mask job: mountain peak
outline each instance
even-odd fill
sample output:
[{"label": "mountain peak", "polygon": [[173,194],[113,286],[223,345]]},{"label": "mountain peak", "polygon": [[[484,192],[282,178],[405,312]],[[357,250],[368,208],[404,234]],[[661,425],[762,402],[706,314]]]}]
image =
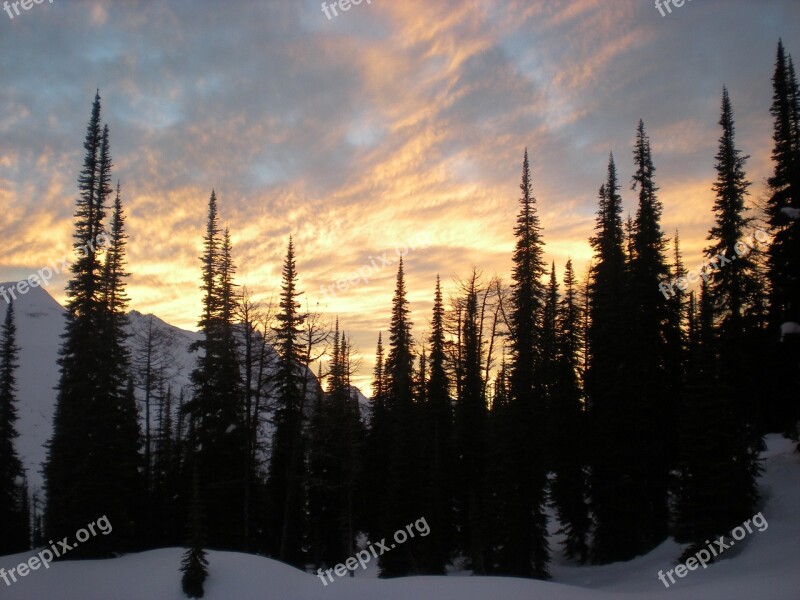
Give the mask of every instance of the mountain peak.
[{"label": "mountain peak", "polygon": [[64,309],[50,294],[46,289],[39,286],[31,286],[28,280],[0,283],[0,315],[4,317],[7,304],[13,301],[17,313],[24,313],[32,315],[39,313],[49,314],[54,312],[63,313]]}]

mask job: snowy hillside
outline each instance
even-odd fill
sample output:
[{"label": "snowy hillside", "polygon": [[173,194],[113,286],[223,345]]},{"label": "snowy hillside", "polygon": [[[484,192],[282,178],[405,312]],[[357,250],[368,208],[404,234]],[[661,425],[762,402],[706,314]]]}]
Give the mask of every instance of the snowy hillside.
[{"label": "snowy hillside", "polygon": [[[19,420],[17,426],[20,435],[16,442],[18,451],[25,467],[32,490],[42,487],[40,468],[45,458],[45,443],[51,435],[51,426],[56,397],[55,389],[59,373],[57,362],[60,337],[64,330],[64,309],[43,288],[30,288],[26,295],[18,296],[15,302],[17,330],[17,344],[20,348],[19,365],[17,376]],[[196,358],[189,350],[190,344],[199,338],[199,334],[182,330],[153,317],[132,311],[129,316],[131,337],[128,342],[130,347],[134,346],[138,336],[147,331],[149,318],[153,318],[153,327],[167,333],[172,341],[172,354],[175,360],[173,371],[175,388],[188,384],[188,378]],[[7,305],[5,301],[0,301],[0,319],[4,319]],[[0,284],[7,289],[13,287],[12,283]]]},{"label": "snowy hillside", "polygon": [[[728,551],[718,563],[688,573],[668,589],[656,578],[659,570],[673,569],[680,546],[669,540],[648,555],[623,563],[594,567],[565,566],[558,558],[553,565],[554,582],[543,582],[513,578],[418,577],[390,580],[376,580],[374,564],[365,572],[357,570],[355,579],[341,578],[325,586],[319,578],[269,559],[236,553],[210,552],[210,573],[205,596],[207,600],[441,600],[529,600],[537,597],[555,600],[657,599],[688,600],[797,600],[800,587],[800,569],[796,568],[800,553],[800,457],[790,442],[776,435],[767,437],[768,449],[764,454],[766,470],[760,482],[765,500],[761,510],[769,526],[762,532],[756,531],[739,546]],[[33,572],[9,587],[0,583],[2,598],[10,600],[181,600],[179,568],[181,549],[162,549],[105,561],[64,562]],[[28,559],[33,553],[0,558],[0,567],[8,569]]]},{"label": "snowy hillside", "polygon": [[[18,400],[17,405],[19,420],[16,427],[21,436],[16,440],[17,448],[27,472],[31,490],[41,487],[42,478],[39,471],[45,456],[44,444],[51,436],[51,425],[55,401],[55,387],[58,381],[58,368],[57,361],[61,335],[64,329],[64,310],[43,288],[31,288],[27,294],[18,296],[14,304],[17,329],[17,344],[20,348],[17,376]],[[0,319],[4,319],[7,308],[6,301],[0,301]],[[4,283],[0,285],[8,290],[14,283]]]},{"label": "snowy hillside", "polygon": [[[30,288],[25,295],[18,296],[15,302],[17,330],[17,344],[20,350],[17,378],[19,419],[17,429],[20,435],[16,442],[17,449],[26,469],[31,491],[42,488],[41,466],[46,456],[45,444],[50,436],[59,373],[57,361],[64,325],[65,310],[43,288]],[[177,328],[152,315],[145,315],[132,310],[129,314],[129,337],[127,344],[135,362],[138,347],[146,341],[150,328],[157,332],[162,340],[167,339],[168,370],[174,394],[190,385],[190,375],[196,364],[197,354],[191,351],[191,345],[201,338],[201,334]],[[368,409],[368,400],[357,388],[353,388],[358,395],[363,415]],[[0,300],[0,322],[4,319],[7,303]],[[261,435],[270,436],[271,426],[265,422]],[[310,386],[309,399],[316,393],[314,386]],[[1,283],[8,290],[15,283]],[[137,397],[142,401],[142,393],[137,389]],[[314,381],[314,374],[309,370],[309,377]]]}]

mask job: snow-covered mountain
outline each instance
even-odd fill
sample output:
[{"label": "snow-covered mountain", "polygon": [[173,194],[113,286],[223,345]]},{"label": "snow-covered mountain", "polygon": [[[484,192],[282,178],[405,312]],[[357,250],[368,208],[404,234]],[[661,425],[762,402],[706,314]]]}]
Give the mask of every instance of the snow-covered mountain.
[{"label": "snow-covered mountain", "polygon": [[[17,331],[17,344],[20,349],[17,376],[17,404],[19,419],[17,426],[20,436],[16,441],[16,446],[27,472],[31,490],[41,487],[42,477],[40,471],[45,455],[45,443],[51,435],[51,426],[56,396],[55,387],[58,381],[58,351],[65,324],[65,310],[42,288],[31,288],[26,294],[17,296],[14,302]],[[0,299],[0,322],[5,319],[8,303]],[[16,283],[2,283],[0,287],[8,289]]]},{"label": "snow-covered mountain", "polygon": [[[19,420],[17,426],[20,435],[15,444],[26,469],[31,491],[43,487],[41,469],[46,453],[45,444],[50,437],[59,373],[57,361],[59,348],[65,325],[65,309],[57,303],[44,288],[30,288],[25,295],[17,295],[14,303],[17,328],[17,344],[20,349],[17,377]],[[196,363],[197,354],[191,350],[191,345],[202,337],[200,333],[184,330],[169,324],[154,316],[131,311],[129,315],[129,337],[127,343],[135,362],[139,347],[152,328],[162,340],[167,340],[168,362],[167,369],[174,394],[190,385],[190,375]],[[0,297],[0,324],[5,317],[8,303]],[[363,411],[367,406],[367,399],[357,390]],[[0,289],[8,289],[14,286],[14,282],[0,284]],[[265,424],[262,434],[269,435],[269,425]],[[308,396],[315,394],[317,387],[312,385]],[[315,382],[314,374],[308,371],[310,379]]]},{"label": "snow-covered mountain", "polygon": [[[17,331],[17,344],[20,349],[17,377],[19,419],[17,426],[20,435],[16,442],[17,448],[27,472],[31,490],[42,487],[41,467],[46,455],[45,443],[50,438],[59,372],[57,361],[59,348],[65,325],[65,311],[44,288],[31,288],[25,295],[17,295],[14,302]],[[172,345],[174,385],[179,387],[187,384],[196,358],[190,351],[189,346],[199,338],[200,334],[183,330],[168,324],[156,317],[133,311],[129,314],[131,338],[127,341],[132,346],[137,342],[137,336],[148,330],[151,318],[153,328],[169,335]],[[8,305],[5,300],[0,300],[0,322],[4,319]],[[14,286],[14,282],[0,284],[1,288],[8,289]]]}]

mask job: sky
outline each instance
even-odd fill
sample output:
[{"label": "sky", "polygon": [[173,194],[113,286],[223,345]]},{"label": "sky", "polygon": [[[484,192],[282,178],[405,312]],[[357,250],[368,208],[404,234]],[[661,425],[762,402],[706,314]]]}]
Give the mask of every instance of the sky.
[{"label": "sky", "polygon": [[[300,287],[308,307],[339,318],[362,360],[357,383],[367,389],[378,332],[387,330],[398,256],[403,254],[415,336],[422,340],[428,328],[436,275],[441,275],[446,296],[474,267],[509,282],[523,153],[528,149],[548,265],[553,260],[560,276],[569,257],[582,277],[587,267],[598,195],[610,152],[616,157],[626,212],[635,213],[632,149],[637,122],[642,118],[652,142],[665,232],[679,231],[687,267],[699,264],[712,218],[714,167],[722,86],[728,86],[735,114],[738,146],[751,157],[746,164],[754,207],[764,200],[771,163],[771,80],[778,38],[800,60],[800,3],[795,0],[690,0],[662,15],[651,0],[367,0],[335,13],[318,0],[246,1],[48,0],[0,13],[0,282],[24,278],[70,253],[77,178],[83,161],[83,140],[95,91],[99,89],[127,219],[130,307],[194,330],[201,310],[199,259],[209,196],[216,189],[222,225],[231,228],[238,281],[263,302],[276,297],[289,235],[295,242]],[[67,273],[59,273],[46,289],[63,303]]]}]

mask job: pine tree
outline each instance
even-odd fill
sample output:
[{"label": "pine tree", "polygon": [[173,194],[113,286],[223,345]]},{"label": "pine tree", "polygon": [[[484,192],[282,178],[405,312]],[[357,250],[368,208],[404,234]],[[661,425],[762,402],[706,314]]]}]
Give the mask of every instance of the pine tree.
[{"label": "pine tree", "polygon": [[[386,396],[385,403],[387,418],[389,447],[385,448],[388,474],[386,492],[381,523],[382,537],[388,533],[393,532],[420,518],[421,505],[419,471],[419,433],[416,408],[414,404],[414,363],[412,327],[406,294],[404,267],[401,257],[398,268],[389,331],[390,343],[385,365]],[[380,557],[380,571],[382,577],[393,577],[420,572],[415,553],[418,548],[418,540],[411,539],[393,551]]]},{"label": "pine tree", "polygon": [[460,338],[462,363],[458,373],[460,394],[456,399],[454,418],[457,519],[458,528],[462,539],[463,550],[473,571],[480,574],[487,572],[489,543],[488,539],[485,488],[486,454],[488,412],[481,371],[482,355],[478,301],[477,274],[474,270],[464,291]]},{"label": "pine tree", "polygon": [[79,196],[76,203],[74,245],[76,259],[71,268],[72,276],[67,287],[66,325],[59,357],[60,375],[53,430],[44,471],[47,491],[46,534],[53,539],[68,535],[105,514],[115,526],[115,535],[99,538],[74,550],[72,556],[107,556],[113,551],[124,550],[136,545],[135,523],[138,511],[138,427],[135,403],[128,389],[127,354],[124,348],[124,255],[124,234],[121,210],[112,227],[111,261],[120,269],[110,269],[107,277],[100,258],[104,239],[108,239],[103,223],[108,200],[113,190],[110,184],[112,163],[108,127],[100,125],[101,106],[99,92],[95,98],[84,145],[86,153],[83,168],[78,178]]},{"label": "pine tree", "polygon": [[[168,492],[163,491],[165,477],[172,487],[178,483],[182,475],[174,470],[175,465],[171,464],[172,456],[159,455],[164,444],[169,444],[170,454],[175,452],[172,423],[173,415],[171,410],[165,410],[165,402],[172,407],[171,388],[167,383],[177,373],[174,335],[169,329],[160,328],[154,315],[147,315],[141,328],[133,327],[131,333],[131,371],[137,390],[142,393],[138,400],[142,407],[143,451],[143,486],[147,492],[146,523],[146,535],[141,536],[147,546],[176,545],[182,539],[183,523],[180,516],[186,514],[185,507],[174,501],[180,492],[188,492],[188,486],[176,487]],[[164,440],[163,425],[169,426],[169,440]],[[158,419],[155,428],[153,418]],[[174,540],[169,542],[157,540]],[[164,475],[165,469],[169,476]]]},{"label": "pine tree", "polygon": [[[668,299],[669,313],[669,322],[666,341],[668,356],[667,360],[668,380],[675,396],[681,398],[682,384],[685,380],[685,372],[688,346],[685,330],[689,313],[688,300],[688,294],[676,286]],[[680,233],[676,230],[673,240],[673,262],[669,276],[674,281],[687,276],[687,271],[684,265],[680,247]],[[671,422],[676,423],[676,417],[679,407],[673,405],[670,418]]]},{"label": "pine tree", "polygon": [[[104,423],[98,441],[105,450],[97,455],[103,470],[99,474],[105,485],[102,497],[109,519],[115,518],[115,542],[107,549],[141,547],[143,535],[138,526],[143,520],[143,504],[138,500],[144,496],[143,482],[140,476],[141,458],[139,453],[140,437],[137,409],[130,378],[130,356],[126,343],[129,337],[127,312],[128,300],[124,281],[129,275],[125,270],[125,250],[127,237],[121,197],[121,189],[118,182],[117,187],[101,285],[103,300],[102,330],[100,334],[104,348],[102,358],[104,365],[102,374],[105,399],[97,406],[99,422]],[[107,541],[100,539],[97,546]]]},{"label": "pine tree", "polygon": [[628,273],[625,257],[623,228],[621,218],[622,206],[615,163],[612,155],[609,161],[606,183],[600,188],[596,233],[591,242],[595,254],[589,291],[590,323],[587,333],[587,341],[590,352],[586,377],[586,389],[591,435],[592,455],[590,489],[595,528],[591,553],[593,562],[604,563],[630,559],[644,550],[639,531],[639,508],[631,499],[636,498],[640,491],[635,484],[629,439],[632,426],[631,421],[629,389],[626,383],[629,335],[626,308]]},{"label": "pine tree", "polygon": [[588,537],[591,524],[589,513],[586,472],[586,427],[580,378],[580,359],[582,346],[581,329],[581,308],[578,303],[577,284],[571,260],[567,261],[564,277],[564,294],[557,307],[557,332],[553,384],[550,394],[550,428],[553,433],[550,443],[552,453],[553,477],[551,481],[551,498],[562,526],[560,532],[564,534],[564,552],[567,557],[583,563],[589,556]]},{"label": "pine tree", "polygon": [[[667,397],[671,399],[665,406],[666,420],[671,426],[666,452],[670,460],[670,470],[674,471],[679,450],[679,419],[685,400],[685,389],[689,356],[689,337],[692,326],[694,296],[675,286],[671,296],[667,298],[668,314],[664,342],[666,349],[666,359]],[[673,261],[668,274],[672,282],[688,276],[684,265],[680,247],[680,233],[676,230],[673,240]]]},{"label": "pine tree", "polygon": [[715,225],[711,228],[708,238],[712,243],[705,251],[706,256],[716,263],[710,277],[710,292],[715,306],[721,313],[720,331],[722,338],[738,335],[742,331],[745,320],[754,303],[754,296],[759,292],[755,288],[757,268],[752,257],[743,252],[739,244],[750,233],[747,228],[751,225],[753,219],[744,215],[748,210],[745,201],[750,183],[746,178],[744,165],[749,156],[745,156],[735,145],[735,133],[732,107],[727,89],[723,88],[721,125],[723,132],[720,138],[715,167],[718,175],[713,187],[716,197],[714,205]]},{"label": "pine tree", "polygon": [[763,346],[759,335],[760,315],[756,295],[759,289],[756,267],[751,257],[739,251],[751,219],[745,216],[745,198],[749,184],[744,173],[745,156],[736,148],[733,116],[728,91],[723,89],[721,125],[722,129],[716,166],[718,177],[715,186],[715,224],[708,235],[713,244],[706,250],[707,256],[718,263],[702,286],[698,316],[690,312],[690,360],[685,403],[681,415],[681,456],[675,512],[675,540],[691,543],[687,552],[700,546],[709,537],[726,534],[753,513],[758,499],[756,480],[759,470],[757,456],[758,440],[753,421],[753,378],[758,379],[752,365],[757,360],[753,353]]},{"label": "pine tree", "polygon": [[277,407],[275,413],[275,432],[269,470],[270,508],[270,553],[282,561],[297,565],[304,564],[303,536],[304,532],[305,444],[303,423],[305,411],[305,399],[302,395],[302,374],[299,367],[303,364],[302,348],[299,341],[305,317],[300,311],[299,297],[302,293],[297,288],[297,275],[293,241],[290,237],[283,269],[283,282],[275,330],[279,362],[274,378]]},{"label": "pine tree", "polygon": [[545,272],[541,228],[532,187],[527,148],[523,157],[520,209],[515,228],[516,243],[513,259],[513,284],[510,301],[510,342],[512,354],[509,381],[509,406],[498,413],[496,436],[507,439],[496,448],[496,460],[504,464],[505,473],[497,473],[495,482],[492,486],[493,502],[503,502],[502,518],[495,524],[495,547],[499,548],[492,568],[499,574],[548,578],[549,548],[547,538],[546,516],[544,510],[547,466],[545,459],[545,410],[543,392],[537,378],[542,362],[542,315],[545,293],[542,279]]},{"label": "pine tree", "polygon": [[192,379],[195,388],[193,397],[184,408],[189,412],[194,430],[194,468],[198,470],[199,486],[205,505],[205,509],[212,518],[206,526],[209,546],[222,549],[239,550],[245,548],[244,531],[244,496],[247,434],[244,427],[242,384],[233,322],[236,306],[233,278],[235,268],[232,258],[232,245],[228,229],[220,237],[216,195],[213,190],[210,197],[202,266],[203,314],[199,323],[204,338],[194,344],[194,348],[200,350]]},{"label": "pine tree", "polygon": [[182,579],[182,588],[185,595],[190,598],[204,598],[204,584],[208,576],[208,562],[206,553],[204,549],[205,539],[205,517],[199,484],[199,477],[195,469],[193,479],[188,518],[188,547],[183,556],[181,570],[183,574]]},{"label": "pine tree", "polygon": [[339,333],[339,323],[337,318],[334,333],[333,351],[328,378],[328,393],[320,395],[311,420],[309,446],[309,472],[308,481],[310,530],[312,534],[309,545],[312,560],[317,567],[331,567],[343,562],[352,555],[355,544],[355,508],[356,484],[360,474],[360,452],[363,441],[363,431],[357,399],[354,401],[350,383],[349,347],[344,332]]},{"label": "pine tree", "polygon": [[14,440],[18,435],[16,428],[17,415],[16,400],[16,373],[19,349],[16,344],[16,326],[13,300],[7,304],[5,317],[0,335],[0,520],[3,524],[4,533],[0,540],[0,555],[14,554],[26,550],[30,547],[27,519],[21,500],[27,496],[27,489],[23,490],[21,483],[24,473],[23,467],[15,448]]},{"label": "pine tree", "polygon": [[701,285],[699,308],[696,312],[692,296],[690,355],[684,405],[681,412],[678,474],[675,495],[674,524],[673,534],[676,540],[690,544],[682,556],[687,558],[705,544],[705,540],[728,534],[731,529],[752,515],[756,492],[753,464],[747,452],[746,443],[740,438],[736,414],[729,399],[733,390],[721,375],[717,338],[714,331],[715,311],[709,284],[704,280]]},{"label": "pine tree", "polygon": [[[72,533],[97,517],[82,502],[78,489],[85,489],[87,475],[80,473],[81,481],[76,481],[76,467],[83,458],[92,456],[84,415],[89,414],[90,401],[98,394],[93,381],[86,374],[99,372],[100,349],[92,330],[98,325],[99,301],[99,270],[94,251],[88,250],[73,263],[71,269],[73,276],[67,287],[68,298],[65,333],[60,350],[60,377],[53,424],[53,435],[49,443],[47,462],[45,469],[47,500],[45,519],[45,534],[54,538]],[[84,144],[85,154],[84,164],[78,180],[80,194],[76,204],[76,231],[73,246],[77,253],[90,242],[94,248],[95,234],[99,227],[97,191],[98,161],[102,139],[100,98],[98,93],[95,98]]]},{"label": "pine tree", "polygon": [[233,250],[230,232],[227,228],[223,231],[219,272],[220,310],[219,388],[215,394],[224,411],[224,419],[220,426],[223,436],[216,451],[218,459],[223,457],[227,462],[221,462],[218,483],[220,491],[225,490],[219,506],[237,507],[229,508],[224,519],[214,518],[215,525],[220,527],[230,547],[243,550],[247,546],[245,521],[248,517],[244,511],[245,488],[248,478],[244,472],[250,465],[247,455],[248,435],[245,425],[245,413],[241,363],[239,355],[236,319],[238,304],[236,288],[233,279],[236,269],[232,256]]},{"label": "pine tree", "polygon": [[776,63],[773,79],[773,101],[771,112],[774,120],[772,157],[775,171],[768,181],[771,192],[767,205],[768,222],[772,238],[767,257],[767,277],[769,281],[769,327],[772,355],[772,372],[774,407],[766,425],[768,430],[781,429],[796,439],[798,434],[797,427],[800,410],[797,399],[800,395],[800,335],[781,335],[781,324],[789,322],[800,323],[800,279],[797,275],[800,270],[800,218],[796,216],[800,206],[800,92],[791,56],[787,54],[781,39],[778,45]]},{"label": "pine tree", "polygon": [[627,320],[631,329],[628,349],[626,382],[630,389],[629,419],[631,424],[630,455],[633,460],[631,474],[640,493],[641,501],[634,503],[639,512],[629,526],[636,529],[640,542],[636,550],[638,555],[649,550],[666,539],[668,522],[667,493],[670,467],[669,452],[673,445],[674,425],[668,405],[674,402],[675,387],[669,377],[670,355],[669,341],[677,341],[678,334],[669,328],[675,324],[670,320],[670,306],[659,290],[660,282],[670,276],[666,255],[666,242],[660,223],[663,207],[657,195],[650,142],[643,121],[639,120],[633,157],[636,168],[631,189],[639,191],[638,205],[632,233],[626,303],[628,310]]},{"label": "pine tree", "polygon": [[800,322],[800,283],[795,275],[800,268],[800,219],[792,217],[792,213],[800,208],[800,94],[791,56],[787,54],[781,39],[778,45],[776,64],[772,81],[774,94],[771,112],[774,120],[772,157],[775,171],[768,181],[772,193],[768,201],[767,210],[773,240],[768,253],[768,264],[771,287],[770,317],[775,336],[779,335],[775,328],[785,321]]},{"label": "pine tree", "polygon": [[358,495],[363,468],[363,453],[366,441],[366,429],[363,422],[358,391],[352,384],[353,364],[352,357],[355,351],[351,340],[342,333],[341,352],[344,375],[343,386],[347,393],[340,410],[342,425],[341,429],[345,443],[342,453],[344,472],[342,487],[343,504],[342,519],[342,529],[348,557],[354,555],[356,547],[356,532],[358,531],[360,507]]},{"label": "pine tree", "polygon": [[178,459],[179,445],[176,441],[173,412],[172,388],[168,385],[162,385],[156,398],[158,408],[153,465],[152,469],[153,543],[156,547],[178,545],[181,540],[181,531],[177,526],[181,521],[181,516],[186,514],[180,501],[180,463]]},{"label": "pine tree", "polygon": [[722,377],[732,386],[734,409],[738,417],[740,432],[754,451],[760,447],[762,430],[760,407],[757,403],[761,390],[758,380],[763,372],[764,320],[761,290],[764,286],[758,264],[744,241],[751,238],[753,218],[745,215],[749,212],[745,202],[750,182],[745,178],[744,165],[747,159],[735,145],[735,133],[732,109],[727,89],[723,89],[722,112],[720,123],[723,130],[716,159],[717,180],[714,185],[716,197],[714,205],[715,223],[708,235],[711,245],[705,250],[707,258],[716,262],[715,269],[710,273],[709,288],[715,309],[715,323],[718,327],[720,365]]},{"label": "pine tree", "polygon": [[430,350],[424,404],[422,408],[422,439],[424,446],[425,507],[424,513],[431,527],[431,533],[423,542],[422,555],[419,560],[421,572],[427,574],[443,574],[449,559],[454,534],[452,508],[453,478],[453,411],[446,361],[444,320],[445,316],[440,279],[437,275],[430,335],[428,339]]},{"label": "pine tree", "polygon": [[365,446],[365,453],[361,480],[359,484],[361,491],[360,513],[363,517],[363,525],[373,538],[382,532],[382,511],[386,496],[388,481],[386,454],[390,445],[389,436],[389,417],[386,405],[386,388],[384,364],[384,350],[381,333],[379,331],[377,343],[375,365],[373,371],[372,392]]}]

